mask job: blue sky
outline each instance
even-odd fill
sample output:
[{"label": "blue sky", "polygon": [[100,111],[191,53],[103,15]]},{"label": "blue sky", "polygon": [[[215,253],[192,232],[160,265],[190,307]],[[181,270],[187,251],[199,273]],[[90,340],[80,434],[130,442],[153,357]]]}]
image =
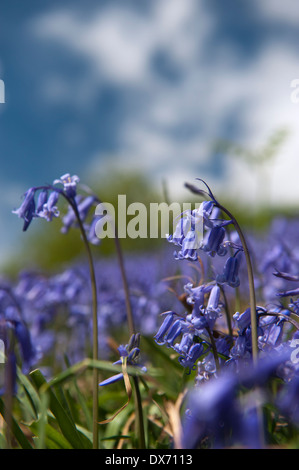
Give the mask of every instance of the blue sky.
[{"label": "blue sky", "polygon": [[92,180],[108,165],[145,172],[159,184],[165,178],[173,195],[181,190],[185,181],[200,177],[242,199],[257,203],[260,195],[255,176],[248,166],[228,155],[213,152],[213,144],[219,139],[232,140],[254,149],[261,147],[272,133],[282,127],[288,127],[290,135],[270,170],[271,194],[273,201],[288,201],[298,197],[299,143],[298,133],[299,105],[291,101],[291,81],[299,77],[299,14],[295,1],[259,0],[150,0],[80,0],[65,1],[5,0],[0,5],[0,79],[4,80],[6,102],[0,105],[0,225],[0,260],[20,239],[21,223],[10,211],[19,204],[20,196],[29,186],[49,182],[67,172]]}]

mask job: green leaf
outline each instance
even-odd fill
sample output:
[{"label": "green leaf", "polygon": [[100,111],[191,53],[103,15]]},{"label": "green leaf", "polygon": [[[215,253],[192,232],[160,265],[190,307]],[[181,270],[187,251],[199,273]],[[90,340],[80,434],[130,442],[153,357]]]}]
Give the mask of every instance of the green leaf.
[{"label": "green leaf", "polygon": [[46,422],[44,429],[44,437],[39,436],[40,427],[38,422],[34,422],[30,427],[31,431],[38,437],[37,442],[37,448],[48,448],[52,449],[56,448],[63,449],[72,449],[72,447],[68,440],[56,429],[50,424]]},{"label": "green leaf", "polygon": [[[32,449],[32,445],[22,431],[14,417],[12,415],[11,419],[12,423],[12,432],[18,442],[23,449]],[[1,415],[5,418],[5,406],[3,401],[1,397],[0,398],[0,411]]]},{"label": "green leaf", "polygon": [[55,394],[51,388],[47,387],[47,383],[45,379],[40,370],[36,369],[30,373],[33,382],[37,389],[41,393],[49,393],[49,406],[51,411],[55,417],[63,435],[68,441],[74,449],[78,449],[91,448],[92,446],[91,442],[77,430],[75,424],[72,420],[69,415],[64,409],[62,405]]}]

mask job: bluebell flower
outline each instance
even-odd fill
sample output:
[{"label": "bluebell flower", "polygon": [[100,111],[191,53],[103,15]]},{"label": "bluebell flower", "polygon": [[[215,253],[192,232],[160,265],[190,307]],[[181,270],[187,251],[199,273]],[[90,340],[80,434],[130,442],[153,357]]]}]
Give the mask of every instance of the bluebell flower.
[{"label": "bluebell flower", "polygon": [[74,198],[76,195],[76,190],[77,184],[80,180],[78,176],[76,175],[71,176],[69,173],[62,175],[59,179],[55,179],[53,183],[54,185],[57,184],[63,184],[64,190],[67,195],[71,198]]},{"label": "bluebell flower", "polygon": [[[76,220],[76,215],[73,208],[70,206],[68,206],[68,209],[66,214],[62,217],[62,221],[63,225],[61,229],[61,232],[65,234],[66,233],[68,232],[70,228],[76,224],[77,218]],[[83,199],[82,195],[77,195],[74,197],[74,201],[78,207],[80,203]]]},{"label": "bluebell flower", "polygon": [[97,236],[96,231],[96,227],[102,218],[101,216],[94,216],[88,228],[87,229],[87,238],[90,243],[94,245],[99,245],[101,241],[101,239]]},{"label": "bluebell flower", "polygon": [[183,320],[181,319],[177,319],[171,326],[169,330],[166,334],[164,338],[164,340],[168,347],[173,346],[174,344],[175,339],[176,339],[179,337],[183,330]]},{"label": "bluebell flower", "polygon": [[235,340],[234,346],[231,349],[230,354],[232,358],[244,358],[247,351],[248,355],[250,353],[249,352],[247,348],[247,337],[245,333],[246,332],[239,332],[238,336]]},{"label": "bluebell flower", "polygon": [[88,196],[82,200],[78,205],[78,210],[80,217],[81,220],[84,221],[88,215],[89,212],[91,208],[95,203],[96,202],[96,198],[93,196]]},{"label": "bluebell flower", "polygon": [[180,354],[185,355],[189,350],[193,343],[193,341],[194,335],[188,332],[183,334],[181,339],[180,343],[176,343],[174,346],[174,350]]},{"label": "bluebell flower", "polygon": [[210,319],[216,319],[219,315],[221,311],[220,300],[221,291],[219,286],[217,285],[216,285],[212,287],[209,298],[205,313],[207,314]]},{"label": "bluebell flower", "polygon": [[220,377],[216,380],[214,378],[191,391],[187,399],[187,412],[182,424],[182,449],[195,449],[199,447],[203,439],[210,438],[214,447],[221,447],[226,445],[231,445],[239,430],[240,418],[235,398],[237,382],[237,378],[232,375],[227,374]]},{"label": "bluebell flower", "polygon": [[284,309],[279,307],[277,308],[271,309],[271,312],[277,312],[277,316],[267,315],[263,316],[259,321],[259,325],[262,327],[263,333],[259,338],[259,344],[261,349],[269,349],[276,348],[281,341],[283,336],[283,331],[286,321],[283,317],[279,316],[279,312],[280,313],[288,317],[291,313],[288,309]]},{"label": "bluebell flower", "polygon": [[195,343],[190,346],[188,350],[186,351],[179,357],[179,361],[182,366],[189,369],[189,374],[195,367],[195,362],[204,354],[205,350],[205,349],[202,343]]},{"label": "bluebell flower", "polygon": [[192,283],[187,283],[184,287],[185,292],[188,294],[187,301],[189,303],[193,303],[197,302],[200,308],[203,306],[204,302],[204,298],[206,293],[210,292],[213,286],[212,284],[203,284],[194,287]]},{"label": "bluebell flower", "polygon": [[[143,372],[146,372],[146,367],[142,367],[139,363],[140,350],[139,345],[140,347],[140,334],[138,333],[132,335],[130,339],[128,344],[124,345],[120,345],[118,349],[120,356],[119,360],[113,363],[115,365],[122,365],[125,358],[126,364],[131,366],[140,367]],[[123,373],[119,373],[99,383],[99,386],[105,386],[114,383],[123,379]]]},{"label": "bluebell flower", "polygon": [[175,259],[180,260],[185,259],[189,259],[193,261],[195,261],[198,259],[198,255],[197,250],[200,248],[201,244],[202,237],[194,230],[190,230],[187,235],[183,240],[182,243],[182,247],[180,251],[174,253]]},{"label": "bluebell flower", "polygon": [[295,300],[291,299],[291,301],[289,305],[289,307],[295,314],[299,315],[299,299]]},{"label": "bluebell flower", "polygon": [[60,193],[56,191],[52,191],[50,194],[49,198],[42,204],[42,202],[45,198],[45,192],[39,193],[43,195],[39,198],[38,202],[38,206],[36,211],[36,215],[39,217],[46,219],[48,221],[52,221],[53,217],[59,217],[60,213],[56,205],[59,199],[59,197]]},{"label": "bluebell flower", "polygon": [[39,193],[39,194],[36,207],[36,212],[37,214],[44,209],[43,208],[43,207],[46,202],[47,202],[48,198],[48,190],[46,189],[42,189]]},{"label": "bluebell flower", "polygon": [[21,205],[18,209],[11,211],[15,214],[19,216],[18,217],[23,219],[24,220],[23,231],[26,231],[30,224],[35,214],[35,188],[30,188],[25,194],[24,199]]},{"label": "bluebell flower", "polygon": [[225,283],[234,288],[239,286],[240,284],[240,280],[238,274],[239,269],[241,260],[240,253],[238,253],[233,256],[230,256],[227,260],[225,264],[223,272],[221,275],[217,275],[216,280],[219,283]]},{"label": "bluebell flower", "polygon": [[179,221],[173,234],[167,237],[168,241],[173,243],[181,247],[181,250],[175,254],[176,259],[190,259],[194,261],[198,258],[197,251],[202,245],[204,224],[212,228],[213,224],[209,218],[213,209],[213,203],[210,201],[204,201],[199,208],[191,211],[186,211],[182,213]]},{"label": "bluebell flower", "polygon": [[233,315],[233,319],[238,329],[241,334],[250,326],[251,322],[251,312],[250,308],[247,308],[244,312],[240,313],[241,312],[237,312]]},{"label": "bluebell flower", "polygon": [[224,256],[227,252],[227,248],[223,245],[223,241],[225,236],[225,230],[223,226],[216,226],[211,228],[210,232],[209,232],[207,241],[203,244],[202,249],[206,252],[211,256],[214,257],[216,254],[220,256]]},{"label": "bluebell flower", "polygon": [[175,315],[176,315],[173,311],[169,311],[164,313],[165,317],[163,322],[158,331],[154,337],[155,340],[157,344],[164,345],[166,341],[164,339],[165,334],[167,333],[173,323]]}]

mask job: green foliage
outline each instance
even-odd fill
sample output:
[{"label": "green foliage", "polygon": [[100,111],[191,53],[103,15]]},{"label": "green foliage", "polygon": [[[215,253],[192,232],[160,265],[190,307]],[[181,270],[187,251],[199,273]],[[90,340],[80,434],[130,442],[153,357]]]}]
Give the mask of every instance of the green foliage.
[{"label": "green foliage", "polygon": [[[27,449],[92,449],[92,435],[91,373],[94,366],[98,369],[103,379],[121,371],[119,366],[113,365],[107,361],[95,361],[87,359],[76,364],[67,367],[48,381],[39,369],[35,369],[27,377],[18,369],[18,392],[14,398],[12,424],[12,447]],[[169,448],[172,438],[164,429],[169,424],[169,417],[165,409],[165,402],[175,402],[182,387],[188,387],[188,382],[195,377],[186,375],[176,359],[172,358],[150,338],[144,338],[143,348],[145,357],[150,357],[151,364],[159,363],[159,368],[150,364],[146,373],[140,372],[136,368],[128,367],[131,382],[136,374],[140,379],[140,387],[144,416],[146,423],[146,444],[148,448]],[[108,423],[99,425],[99,447],[107,449],[119,447],[125,448],[136,448],[136,439],[134,423],[135,417],[135,408],[133,398],[126,407]],[[98,401],[100,422],[112,418],[114,414],[127,400],[123,381],[99,389]],[[4,421],[0,432],[0,448],[6,448],[6,425]],[[4,399],[0,399],[0,414],[6,418]]]}]

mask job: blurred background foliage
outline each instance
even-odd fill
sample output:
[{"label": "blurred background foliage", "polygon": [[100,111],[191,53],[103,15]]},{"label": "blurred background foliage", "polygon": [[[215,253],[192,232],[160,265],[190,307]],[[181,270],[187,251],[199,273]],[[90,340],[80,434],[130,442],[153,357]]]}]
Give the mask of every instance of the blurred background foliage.
[{"label": "blurred background foliage", "polygon": [[[8,263],[3,266],[2,273],[13,277],[22,269],[60,270],[70,262],[84,256],[84,248],[79,231],[75,228],[71,228],[67,234],[61,234],[62,221],[58,218],[49,223],[43,220],[34,220],[28,231],[22,233],[20,238],[21,242],[16,248],[15,252]],[[130,173],[111,171],[109,176],[104,175],[98,179],[96,185],[93,181],[90,186],[102,201],[111,203],[115,209],[115,217],[117,222],[118,210],[118,195],[126,195],[126,207],[135,202],[140,202],[146,206],[148,217],[147,224],[148,238],[139,238],[132,239],[128,237],[120,239],[121,245],[125,253],[136,252],[149,252],[161,249],[166,246],[166,240],[160,236],[161,232],[159,222],[159,238],[150,238],[149,234],[150,220],[150,203],[177,202],[183,207],[187,200],[182,198],[175,201],[169,199],[167,181],[161,182],[160,191],[156,189],[146,177],[137,173]],[[266,200],[257,207],[250,205],[245,205],[236,199],[228,198],[224,187],[222,193],[215,195],[235,216],[244,229],[256,233],[263,233],[269,226],[272,220],[277,216],[294,217],[298,216],[298,208],[292,207],[267,205]],[[91,246],[95,259],[113,255],[115,251],[114,240],[105,237],[98,246]],[[187,193],[188,197],[188,203],[194,204],[202,201],[197,196]],[[59,207],[62,217],[67,212],[67,207],[64,201],[59,201]],[[133,216],[127,216],[127,222],[134,218],[137,214]],[[170,229],[173,223],[173,219],[170,212]]]}]

